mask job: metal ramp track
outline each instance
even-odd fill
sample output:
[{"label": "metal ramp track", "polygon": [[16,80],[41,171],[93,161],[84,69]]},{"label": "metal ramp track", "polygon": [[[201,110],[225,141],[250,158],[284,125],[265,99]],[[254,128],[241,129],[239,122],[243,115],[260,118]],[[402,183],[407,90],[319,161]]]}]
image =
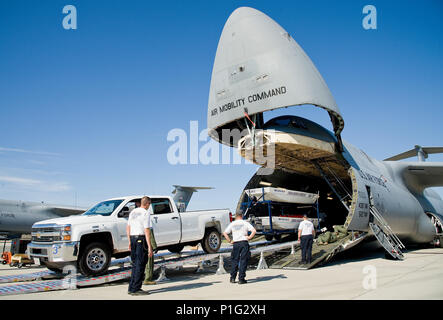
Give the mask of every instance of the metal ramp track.
[{"label": "metal ramp track", "polygon": [[361,243],[368,235],[367,233],[362,233],[360,234],[351,232],[350,234],[343,238],[339,239],[335,242],[327,245],[320,245],[314,242],[312,250],[312,263],[308,265],[300,265],[301,257],[301,251],[299,247],[288,255],[272,263],[270,268],[277,269],[306,270],[327,262],[338,253],[349,249]]},{"label": "metal ramp track", "polygon": [[0,279],[0,283],[7,283],[20,282],[33,281],[42,279],[46,276],[53,274],[55,274],[56,273],[48,270],[44,270],[44,271],[37,272],[28,274],[18,275],[1,276]]},{"label": "metal ramp track", "polygon": [[[88,277],[78,274],[70,275],[63,279],[52,280],[39,282],[12,284],[13,285],[0,286],[0,296],[42,292],[61,290],[75,289],[78,287],[84,287],[104,284],[130,278],[131,274],[131,266],[126,267],[121,267],[117,269],[111,270],[105,275],[96,277]],[[231,255],[232,246],[219,249],[219,252],[212,254],[207,254],[202,251],[192,251],[186,252],[190,255],[182,257],[176,254],[162,253],[154,255],[157,258],[163,258],[163,260],[155,262],[155,268],[161,268],[162,269],[179,267],[186,263],[189,264],[202,264],[203,262],[218,259],[223,262],[221,258]],[[275,243],[268,241],[262,241],[249,244],[252,247],[256,247],[251,250],[251,254],[259,254],[263,252],[272,252],[294,246],[296,242]],[[45,276],[50,276],[63,277],[63,274],[53,272],[46,270],[45,271],[17,276],[10,276],[0,277],[3,283],[24,281],[43,280]],[[126,263],[130,262],[130,258],[124,258],[120,259],[116,259],[111,262],[111,266],[122,266]],[[170,256],[178,256],[173,258]]]},{"label": "metal ramp track", "polygon": [[328,260],[339,251],[345,243],[351,240],[351,235],[347,235],[347,236],[336,241],[336,242],[325,245],[320,245],[314,242],[312,248],[312,260],[311,264],[300,264],[301,260],[301,250],[299,246],[296,251],[296,252],[285,257],[273,263],[269,268],[276,269],[295,269],[306,270],[312,268],[320,263]]},{"label": "metal ramp track", "polygon": [[105,275],[98,277],[90,277],[78,276],[75,278],[69,278],[40,282],[2,286],[0,288],[0,296],[42,292],[72,289],[72,284],[76,287],[85,287],[94,285],[107,283],[124,279],[129,278],[131,273],[130,267],[126,267],[120,269],[114,270]]},{"label": "metal ramp track", "polygon": [[375,236],[379,242],[384,248],[392,257],[396,259],[403,260],[404,256],[401,250],[406,248],[404,245],[390,227],[384,218],[380,214],[375,206],[370,205],[370,211],[377,223],[369,222],[369,226]]}]

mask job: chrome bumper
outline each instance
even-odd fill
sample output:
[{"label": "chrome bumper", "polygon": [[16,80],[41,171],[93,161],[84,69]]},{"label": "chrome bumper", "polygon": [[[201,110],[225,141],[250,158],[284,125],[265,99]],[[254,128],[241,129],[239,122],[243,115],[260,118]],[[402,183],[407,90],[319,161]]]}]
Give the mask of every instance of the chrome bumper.
[{"label": "chrome bumper", "polygon": [[38,243],[33,242],[28,245],[29,255],[31,259],[35,258],[39,258],[41,262],[67,262],[76,261],[77,259],[79,244],[78,242],[49,243],[48,244]]}]

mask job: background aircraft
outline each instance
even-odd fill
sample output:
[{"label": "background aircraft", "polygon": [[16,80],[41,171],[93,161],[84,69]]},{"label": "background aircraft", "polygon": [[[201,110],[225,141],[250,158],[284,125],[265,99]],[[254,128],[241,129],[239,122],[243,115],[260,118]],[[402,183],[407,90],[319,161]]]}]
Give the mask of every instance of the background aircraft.
[{"label": "background aircraft", "polygon": [[84,208],[53,205],[42,202],[12,201],[14,200],[0,200],[0,234],[3,239],[17,239],[23,234],[30,234],[32,225],[36,222],[43,220],[71,215],[80,214],[87,210]]},{"label": "background aircraft", "polygon": [[[344,127],[344,119],[327,85],[310,59],[288,32],[266,15],[254,9],[243,7],[234,11],[226,22],[218,44],[212,74],[208,106],[208,123],[209,135],[218,142],[237,148],[240,154],[261,167],[246,185],[245,189],[257,188],[263,185],[319,193],[321,210],[326,214],[329,226],[343,225],[354,234],[359,234],[358,241],[374,235],[392,257],[401,259],[404,243],[428,243],[439,240],[442,235],[443,215],[443,200],[430,187],[443,186],[443,163],[423,162],[428,153],[442,152],[443,148],[424,148],[420,147],[382,161],[369,157],[365,152],[341,139],[341,133]],[[325,109],[330,116],[333,132],[310,120],[291,115],[279,117],[264,121],[264,113],[278,108],[311,105]],[[367,123],[362,123],[361,128],[369,134],[377,128]],[[418,155],[420,162],[402,162],[396,161]],[[238,203],[237,211],[246,199],[244,191]],[[233,129],[244,132],[236,135]],[[276,170],[264,170],[267,166]]]}]

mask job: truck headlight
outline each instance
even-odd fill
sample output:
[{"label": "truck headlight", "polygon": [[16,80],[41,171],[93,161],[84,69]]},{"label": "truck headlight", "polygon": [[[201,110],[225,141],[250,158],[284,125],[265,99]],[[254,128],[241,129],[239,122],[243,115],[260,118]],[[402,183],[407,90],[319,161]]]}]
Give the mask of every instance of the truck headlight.
[{"label": "truck headlight", "polygon": [[60,239],[63,241],[70,241],[71,239],[71,225],[64,225],[66,226],[62,226],[60,232]]}]

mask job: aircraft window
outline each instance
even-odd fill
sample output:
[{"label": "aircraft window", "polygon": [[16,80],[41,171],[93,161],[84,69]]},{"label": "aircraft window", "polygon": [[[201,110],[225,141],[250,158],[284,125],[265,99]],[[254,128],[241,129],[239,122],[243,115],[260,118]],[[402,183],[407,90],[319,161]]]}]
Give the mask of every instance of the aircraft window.
[{"label": "aircraft window", "polygon": [[151,205],[153,208],[153,213],[156,214],[163,214],[172,213],[172,210],[169,199],[162,198],[158,198],[156,199],[152,199],[152,201]]},{"label": "aircraft window", "polygon": [[88,210],[82,215],[98,215],[107,216],[111,215],[114,210],[124,201],[122,200],[108,200],[110,201],[105,201],[101,202]]},{"label": "aircraft window", "polygon": [[290,122],[291,126],[298,128],[307,129],[307,128],[304,122],[300,119],[293,118]]},{"label": "aircraft window", "polygon": [[289,119],[287,118],[285,119],[275,119],[274,123],[276,124],[274,125],[284,126],[288,126],[289,124]]},{"label": "aircraft window", "polygon": [[290,116],[284,116],[273,119],[266,123],[265,127],[277,125],[277,126],[281,126],[298,128],[307,129],[305,122],[301,119]]}]

